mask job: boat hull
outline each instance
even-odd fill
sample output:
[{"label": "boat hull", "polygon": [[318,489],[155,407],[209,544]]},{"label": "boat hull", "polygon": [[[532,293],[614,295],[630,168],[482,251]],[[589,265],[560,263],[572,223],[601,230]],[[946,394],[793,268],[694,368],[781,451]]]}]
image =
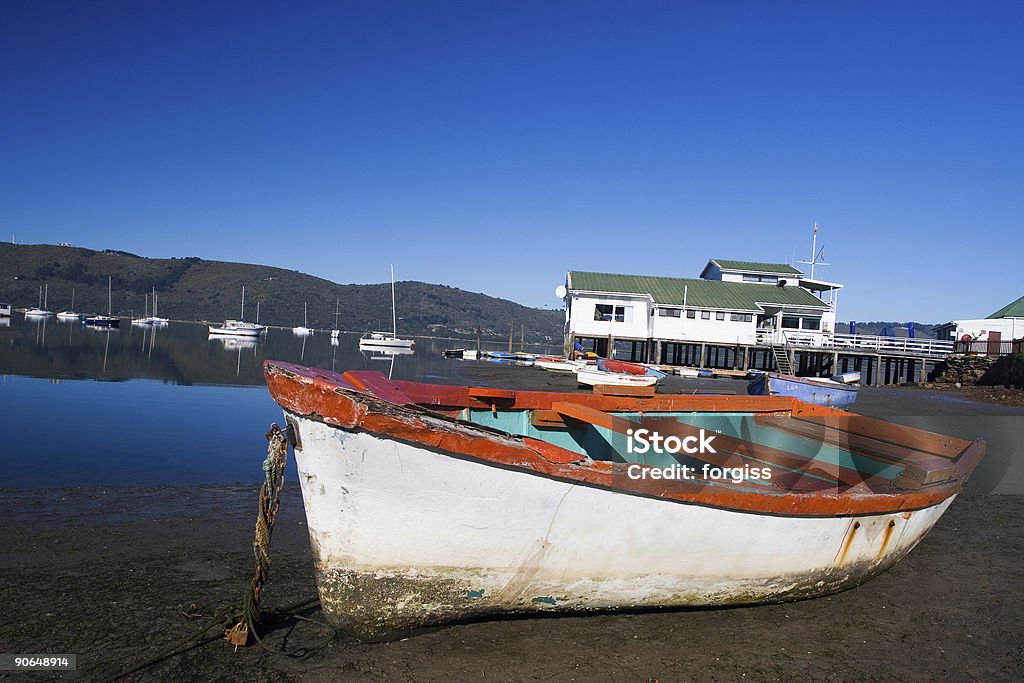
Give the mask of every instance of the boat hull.
[{"label": "boat hull", "polygon": [[577,382],[589,386],[607,385],[622,386],[636,386],[645,387],[654,386],[659,381],[659,377],[648,375],[637,375],[625,373],[608,372],[589,367],[576,369]]},{"label": "boat hull", "polygon": [[295,454],[323,610],[331,624],[364,640],[387,640],[421,627],[499,614],[758,604],[814,597],[850,588],[885,570],[911,550],[932,527],[955,496],[921,509],[850,516],[793,516],[746,512],[637,495],[483,462],[434,448],[333,425],[285,411],[297,435]]},{"label": "boat hull", "polygon": [[369,338],[360,338],[359,345],[363,347],[403,348],[410,348],[415,345],[415,341],[396,338],[385,338],[381,339]]},{"label": "boat hull", "polygon": [[748,394],[769,396],[767,395],[789,396],[808,403],[843,409],[852,405],[856,401],[858,387],[828,380],[813,380],[769,373],[762,373],[748,383]]},{"label": "boat hull", "polygon": [[260,337],[266,329],[261,327],[226,327],[208,326],[209,334],[216,335],[221,335],[239,337]]}]

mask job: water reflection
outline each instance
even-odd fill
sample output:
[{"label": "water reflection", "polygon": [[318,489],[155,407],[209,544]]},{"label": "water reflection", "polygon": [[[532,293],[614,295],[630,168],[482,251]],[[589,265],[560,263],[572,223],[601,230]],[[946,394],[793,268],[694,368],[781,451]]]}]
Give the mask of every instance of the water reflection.
[{"label": "water reflection", "polygon": [[445,348],[467,344],[463,341],[419,339],[416,349],[359,349],[357,333],[294,335],[291,329],[271,328],[261,337],[238,337],[210,334],[206,324],[175,322],[164,326],[147,325],[118,328],[83,326],[80,320],[63,321],[47,318],[26,321],[20,318],[0,318],[10,324],[0,331],[0,373],[52,379],[99,379],[111,381],[150,379],[179,384],[263,385],[263,360],[275,359],[341,371],[352,369],[374,369],[390,373],[394,378],[440,382],[458,382],[458,362],[443,359],[440,352]]}]

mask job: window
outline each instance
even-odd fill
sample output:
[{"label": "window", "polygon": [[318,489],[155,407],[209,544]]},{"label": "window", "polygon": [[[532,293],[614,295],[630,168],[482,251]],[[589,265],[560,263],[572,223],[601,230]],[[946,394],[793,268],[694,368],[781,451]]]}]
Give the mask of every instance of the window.
[{"label": "window", "polygon": [[692,309],[688,309],[686,312],[686,317],[689,319],[695,319],[696,315],[696,311]]},{"label": "window", "polygon": [[682,310],[678,308],[658,308],[658,315],[662,317],[674,317],[678,318],[681,317]]},{"label": "window", "polygon": [[710,318],[710,311],[701,311],[701,319],[704,320],[709,320]]},{"label": "window", "polygon": [[800,329],[800,318],[795,316],[783,316],[782,321],[781,327],[785,329]]},{"label": "window", "polygon": [[734,322],[752,322],[752,314],[732,313],[729,319]]},{"label": "window", "polygon": [[626,318],[626,306],[616,306],[599,304],[595,306],[595,312],[594,319],[600,321],[604,321],[625,322]]},{"label": "window", "polygon": [[721,311],[715,312],[716,320],[724,321],[725,319],[725,312]]},{"label": "window", "polygon": [[805,317],[801,319],[801,329],[808,330],[821,330],[821,318],[811,318]]},{"label": "window", "polygon": [[772,275],[761,275],[744,273],[741,278],[745,282],[755,282],[777,284],[778,282],[778,276]]}]

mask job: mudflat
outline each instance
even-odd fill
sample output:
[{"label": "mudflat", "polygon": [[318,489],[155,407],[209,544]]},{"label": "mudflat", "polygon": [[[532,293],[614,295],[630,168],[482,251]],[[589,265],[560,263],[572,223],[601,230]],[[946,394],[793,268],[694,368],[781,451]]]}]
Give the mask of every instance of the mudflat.
[{"label": "mudflat", "polygon": [[[125,680],[312,681],[363,680],[395,681],[472,680],[519,681],[770,680],[808,677],[827,680],[972,678],[1019,679],[1024,675],[1024,647],[1016,593],[1024,580],[1024,494],[989,492],[999,487],[969,485],[923,542],[891,570],[855,589],[825,598],[770,606],[481,621],[429,630],[401,641],[369,645],[335,634],[306,619],[322,620],[316,602],[286,614],[277,610],[317,596],[298,485],[288,480],[271,548],[271,574],[262,599],[266,614],[260,632],[270,649],[254,645],[236,650],[224,641],[219,625],[194,644]],[[240,606],[253,572],[252,544],[258,484],[189,487],[34,489],[0,490],[0,582],[7,611],[0,628],[3,653],[76,653],[78,670],[31,674],[31,680],[104,680],[154,657],[172,643],[183,642],[228,605]],[[866,390],[857,406],[866,413],[1002,416],[1020,420],[1020,409],[936,396],[918,389]],[[23,680],[30,675],[0,671],[0,677]],[[264,454],[254,453],[255,468]]]}]

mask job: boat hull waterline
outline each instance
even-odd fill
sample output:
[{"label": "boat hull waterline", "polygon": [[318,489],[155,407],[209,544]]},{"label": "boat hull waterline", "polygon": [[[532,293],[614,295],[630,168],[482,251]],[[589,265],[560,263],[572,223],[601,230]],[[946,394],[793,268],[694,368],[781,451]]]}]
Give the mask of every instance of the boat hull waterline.
[{"label": "boat hull waterline", "polygon": [[[364,640],[388,640],[425,626],[501,614],[760,604],[814,597],[856,586],[894,564],[917,544],[951,503],[963,482],[893,495],[834,495],[813,501],[794,493],[773,502],[777,510],[744,509],[740,498],[699,496],[688,500],[665,497],[665,485],[623,484],[624,477],[612,478],[613,464],[564,458],[550,445],[473,426],[414,407],[404,407],[323,379],[326,371],[297,374],[293,365],[267,362],[267,384],[295,433],[294,449],[323,609],[333,625]],[[985,451],[983,442],[975,442],[970,460],[968,472]]]},{"label": "boat hull waterline", "polygon": [[775,395],[792,397],[805,402],[842,409],[849,408],[856,400],[859,386],[855,384],[847,384],[827,379],[804,378],[773,373],[762,373],[748,382],[748,393],[752,395]]}]

